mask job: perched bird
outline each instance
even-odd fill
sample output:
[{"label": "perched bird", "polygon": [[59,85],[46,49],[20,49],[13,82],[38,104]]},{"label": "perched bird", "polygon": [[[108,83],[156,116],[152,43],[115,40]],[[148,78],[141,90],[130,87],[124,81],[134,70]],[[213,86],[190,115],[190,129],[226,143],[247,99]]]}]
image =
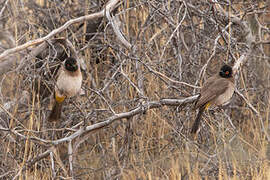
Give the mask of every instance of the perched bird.
[{"label": "perched bird", "polygon": [[51,122],[57,121],[59,120],[61,115],[62,105],[65,99],[68,98],[72,97],[79,93],[81,89],[82,81],[82,75],[78,61],[72,57],[68,57],[64,62],[60,68],[58,72],[58,76],[56,82],[54,94],[54,105],[48,119]]},{"label": "perched bird", "polygon": [[234,92],[235,88],[234,79],[233,74],[232,67],[231,67],[227,65],[223,65],[221,68],[219,73],[207,79],[202,88],[200,92],[200,94],[195,105],[195,109],[199,109],[199,111],[196,118],[191,130],[191,133],[196,133],[199,127],[201,117],[204,111],[205,110],[209,108],[207,107],[214,106],[220,106],[224,104],[230,100]]}]

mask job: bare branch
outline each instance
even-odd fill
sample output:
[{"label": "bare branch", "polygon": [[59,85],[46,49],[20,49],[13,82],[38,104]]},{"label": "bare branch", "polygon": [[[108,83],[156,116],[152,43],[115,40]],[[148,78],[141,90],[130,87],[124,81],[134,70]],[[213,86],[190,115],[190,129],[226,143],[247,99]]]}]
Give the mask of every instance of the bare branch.
[{"label": "bare branch", "polygon": [[6,7],[9,2],[9,0],[6,0],[6,1],[0,12],[0,19],[3,15],[4,10],[5,12]]},{"label": "bare branch", "polygon": [[70,174],[73,180],[74,175],[73,168],[73,154],[72,141],[69,141],[68,144],[68,150],[69,162],[69,166]]},{"label": "bare branch", "polygon": [[[23,64],[23,62],[28,60],[36,56],[42,52],[48,46],[47,42],[43,42],[43,43],[39,45],[39,46],[35,48],[30,52],[28,56],[27,56],[21,60],[19,65],[18,68],[20,68]],[[12,58],[10,58],[2,62],[0,62],[0,75],[2,75],[9,71],[17,64],[13,64],[18,62],[15,61],[17,60]]]},{"label": "bare branch", "polygon": [[[55,168],[54,157],[53,159],[54,155],[53,157],[53,153],[51,150],[49,153],[51,162],[52,176],[54,179],[56,175]],[[55,151],[55,150],[54,149],[54,151]]]},{"label": "bare branch", "polygon": [[118,38],[128,49],[131,48],[132,45],[127,41],[121,32],[118,25],[119,23],[120,22],[116,22],[116,18],[115,17],[111,17],[110,10],[109,8],[106,8],[106,16],[107,18],[110,22],[116,35]]},{"label": "bare branch", "polygon": [[6,50],[2,53],[0,55],[0,60],[2,60],[8,56],[9,55],[18,52],[27,48],[31,46],[37,45],[47,40],[48,40],[57,34],[65,30],[71,25],[77,23],[94,19],[105,16],[104,15],[106,10],[112,11],[113,9],[119,1],[120,0],[110,0],[107,4],[105,8],[99,12],[84,16],[78,18],[72,19],[68,21],[62,26],[52,31],[47,35],[44,37],[38,39],[32,40],[26,43],[11,49]]},{"label": "bare branch", "polygon": [[100,129],[111,124],[113,122],[120,119],[127,118],[131,117],[137,114],[143,113],[150,109],[156,108],[160,108],[162,106],[179,106],[184,105],[188,103],[194,102],[197,99],[198,95],[194,95],[196,96],[191,96],[186,98],[178,99],[162,99],[159,101],[155,101],[147,102],[136,108],[130,111],[122,113],[116,114],[110,117],[99,123],[82,128],[73,134],[67,137],[57,140],[50,142],[55,145],[62,143],[66,141],[69,141],[85,133]]},{"label": "bare branch", "polygon": [[50,144],[57,145],[67,141],[70,141],[81,135],[94,131],[107,126],[116,121],[124,118],[128,118],[141,113],[144,113],[151,109],[163,107],[161,106],[182,106],[186,104],[194,102],[197,99],[198,95],[188,97],[179,99],[162,99],[158,101],[154,101],[146,102],[134,109],[130,111],[117,114],[114,115],[108,118],[101,122],[85,127],[83,127],[78,130],[74,133],[69,136],[56,140],[47,140],[31,136],[28,137],[21,134],[15,130],[11,130],[11,132],[20,137],[24,139],[27,139],[32,140],[37,142],[41,142],[48,145]]}]

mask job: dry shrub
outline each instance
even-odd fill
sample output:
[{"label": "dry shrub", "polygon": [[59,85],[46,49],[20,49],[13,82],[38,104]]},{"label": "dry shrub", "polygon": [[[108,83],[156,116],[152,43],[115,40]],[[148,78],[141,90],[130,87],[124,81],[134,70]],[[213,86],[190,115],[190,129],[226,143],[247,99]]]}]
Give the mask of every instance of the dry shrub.
[{"label": "dry shrub", "polygon": [[[83,88],[86,94],[72,99],[76,103],[66,103],[60,125],[47,123],[49,97],[53,89],[53,78],[48,67],[55,67],[70,54],[69,50],[58,44],[49,44],[45,51],[24,64],[23,68],[13,70],[1,76],[1,112],[0,131],[1,137],[0,156],[3,160],[0,165],[0,177],[5,179],[15,177],[22,179],[49,179],[53,178],[96,179],[263,179],[269,178],[269,168],[270,146],[264,129],[269,133],[269,40],[269,3],[262,1],[239,1],[212,3],[208,1],[124,1],[111,13],[116,19],[117,24],[125,37],[133,46],[129,49],[124,46],[105,17],[72,25],[64,31],[56,35],[70,40],[85,64]],[[145,109],[145,112],[120,119],[105,127],[84,134],[72,140],[72,162],[68,153],[68,142],[53,146],[33,138],[53,140],[71,136],[77,129],[99,123],[116,114],[130,111],[145,103],[166,98],[181,99],[198,93],[199,89],[192,86],[201,86],[205,79],[216,72],[223,63],[234,64],[241,56],[247,54],[246,60],[235,76],[238,93],[235,93],[229,105],[223,110],[211,110],[204,115],[200,130],[194,140],[189,131],[196,114],[191,103],[180,106],[164,106],[154,109]],[[22,44],[46,35],[70,19],[100,11],[107,3],[98,1],[29,1],[0,2],[0,7],[6,8],[0,17],[3,30],[11,32],[17,44]],[[24,58],[34,47],[19,52],[14,58]],[[245,29],[232,20],[237,16],[242,23],[247,23],[249,29]],[[0,52],[10,48],[5,41],[1,41]],[[246,31],[254,33],[251,46]],[[175,82],[185,82],[191,86]],[[36,157],[42,157],[33,163]],[[207,63],[205,74],[203,68]],[[43,158],[42,153],[46,154]]]}]

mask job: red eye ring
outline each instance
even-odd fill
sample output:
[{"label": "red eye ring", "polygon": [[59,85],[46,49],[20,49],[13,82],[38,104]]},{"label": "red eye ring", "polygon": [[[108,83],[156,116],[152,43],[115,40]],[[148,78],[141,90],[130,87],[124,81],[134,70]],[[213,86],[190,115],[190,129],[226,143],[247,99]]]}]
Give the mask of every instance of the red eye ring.
[{"label": "red eye ring", "polygon": [[225,73],[226,75],[230,75],[228,74],[231,72],[227,71]]}]

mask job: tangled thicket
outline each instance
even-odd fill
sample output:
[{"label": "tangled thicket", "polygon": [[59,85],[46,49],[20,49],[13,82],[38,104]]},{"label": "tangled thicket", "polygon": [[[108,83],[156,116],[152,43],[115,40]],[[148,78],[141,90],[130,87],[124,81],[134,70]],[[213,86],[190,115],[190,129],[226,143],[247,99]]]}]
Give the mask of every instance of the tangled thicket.
[{"label": "tangled thicket", "polygon": [[[236,1],[160,1],[156,0],[150,1],[139,0],[127,1],[112,0],[108,1],[51,1],[41,0],[13,1],[5,0],[0,2],[0,71],[1,78],[0,111],[0,178],[9,179],[50,179],[55,178],[94,179],[200,179],[204,177],[226,179],[270,179],[269,160],[270,155],[269,136],[270,38],[270,3],[262,0]],[[230,103],[222,110],[211,110],[205,113],[199,132],[195,138],[190,135],[190,128],[196,114],[193,108],[200,87],[206,78],[215,73],[224,62],[234,66],[236,87],[237,89]],[[55,76],[60,64],[67,56],[74,56],[81,62],[84,77],[83,84],[83,93],[65,103],[61,122],[56,124],[47,122],[49,99],[53,91]]]}]

